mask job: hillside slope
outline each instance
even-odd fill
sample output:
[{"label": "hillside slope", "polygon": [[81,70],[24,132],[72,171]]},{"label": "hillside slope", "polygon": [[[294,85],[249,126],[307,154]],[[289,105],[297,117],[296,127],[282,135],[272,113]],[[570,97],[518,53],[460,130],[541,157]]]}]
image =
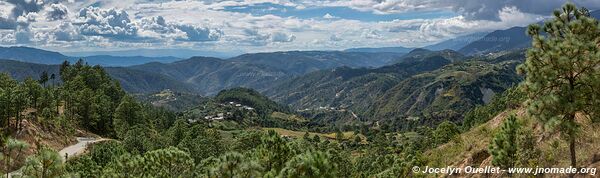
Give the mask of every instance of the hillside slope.
[{"label": "hillside slope", "polygon": [[[522,129],[532,130],[535,142],[534,148],[539,148],[540,153],[539,158],[534,161],[535,165],[529,165],[532,167],[569,167],[570,161],[568,144],[557,134],[545,130],[545,126],[537,120],[527,117],[523,108],[505,110],[487,122],[471,129],[450,142],[423,153],[428,159],[428,165],[434,167],[444,167],[448,166],[459,167],[473,166],[480,167],[491,166],[491,157],[488,151],[488,147],[494,135],[499,129],[502,123],[509,115],[514,114],[517,116],[519,122],[523,125]],[[576,144],[578,164],[582,167],[594,167],[600,170],[600,123],[591,123],[590,118],[582,115],[578,115],[577,119],[581,126],[581,133],[585,133],[585,135],[580,136]],[[470,175],[459,175],[457,176],[468,177],[475,176],[475,173]],[[552,176],[564,177],[568,175],[553,174]],[[579,175],[576,177],[586,177],[590,175]]]},{"label": "hillside slope", "polygon": [[291,105],[296,109],[303,110],[307,109],[312,110],[322,107],[348,109],[355,112],[363,120],[377,121],[388,120],[404,121],[409,117],[434,118],[438,115],[443,115],[450,119],[458,119],[462,114],[476,105],[485,103],[488,98],[520,81],[519,77],[514,70],[516,65],[524,59],[522,51],[490,57],[471,59],[464,62],[462,58],[454,57],[462,55],[446,55],[451,51],[441,52],[433,52],[426,50],[422,50],[420,55],[413,55],[396,64],[375,69],[363,69],[340,68],[315,72],[304,76],[284,81],[264,92],[276,101]]}]

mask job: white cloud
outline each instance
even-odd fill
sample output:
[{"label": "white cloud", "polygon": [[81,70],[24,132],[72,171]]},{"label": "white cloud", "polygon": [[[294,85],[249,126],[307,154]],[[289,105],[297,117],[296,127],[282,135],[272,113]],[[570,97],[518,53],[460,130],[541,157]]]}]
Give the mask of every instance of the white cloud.
[{"label": "white cloud", "polygon": [[137,37],[137,26],[133,23],[131,21],[127,12],[126,11],[110,8],[112,9],[104,9],[92,6],[79,10],[79,18],[80,22],[77,22],[82,35],[97,36],[112,37],[116,39],[124,39],[132,37],[134,38]]},{"label": "white cloud", "polygon": [[201,42],[208,41],[214,41],[219,40],[223,33],[221,30],[213,28],[197,26],[198,25],[171,23],[167,23],[164,17],[160,16],[148,18],[143,18],[139,24],[141,29],[146,31],[141,32],[143,37],[145,35],[150,37],[159,38],[172,38],[176,40]]},{"label": "white cloud", "polygon": [[332,34],[329,39],[332,41],[337,41],[335,42],[339,41],[342,41],[343,39],[337,35],[336,34]]},{"label": "white cloud", "polygon": [[328,13],[327,13],[322,17],[325,19],[333,19],[340,18],[335,16],[334,16]]},{"label": "white cloud", "polygon": [[[305,1],[289,0],[262,0],[258,1],[240,0],[186,1],[148,0],[108,0],[104,1],[92,0],[73,1],[65,0],[26,0],[31,3],[10,1],[0,1],[0,44],[11,44],[27,42],[41,46],[63,47],[71,49],[84,48],[91,49],[100,48],[105,49],[146,47],[161,48],[167,46],[171,48],[184,47],[217,50],[245,50],[249,52],[268,50],[289,50],[340,49],[361,46],[402,46],[417,47],[475,32],[488,31],[526,25],[540,20],[540,12],[528,8],[526,4],[515,2],[500,4],[493,2],[484,2],[474,3],[474,0],[342,0],[309,0]],[[329,14],[310,18],[279,16],[274,14],[254,15],[249,13],[223,11],[226,6],[252,6],[265,2],[293,7],[297,10],[320,8],[347,7],[362,11],[383,14],[440,10],[457,12],[453,17],[427,18],[418,18],[382,21],[365,21],[345,19],[342,13]],[[550,5],[540,4],[540,9],[547,9]],[[482,5],[487,7],[480,12],[475,10]],[[14,9],[18,12],[28,12],[17,16]],[[550,0],[548,4],[553,4],[555,0]],[[42,18],[36,18],[36,14],[40,14]]]},{"label": "white cloud", "polygon": [[51,4],[46,12],[46,16],[47,20],[52,21],[58,20],[62,20],[68,17],[69,11],[67,7],[64,5],[59,3],[57,4]]}]

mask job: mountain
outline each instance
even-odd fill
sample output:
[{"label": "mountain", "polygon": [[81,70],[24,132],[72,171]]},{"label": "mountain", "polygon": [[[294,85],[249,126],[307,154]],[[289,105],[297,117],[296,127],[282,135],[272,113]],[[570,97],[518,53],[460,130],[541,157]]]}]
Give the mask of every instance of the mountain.
[{"label": "mountain", "polygon": [[106,55],[117,56],[123,56],[128,57],[135,56],[158,57],[166,57],[171,56],[184,59],[189,58],[196,56],[201,56],[221,58],[230,58],[239,55],[243,54],[243,52],[239,51],[226,52],[206,51],[197,50],[189,49],[136,49],[132,50],[110,51],[89,51],[83,52],[79,51],[65,52],[62,53],[71,56],[81,57],[88,56]]},{"label": "mountain", "polygon": [[258,88],[266,86],[271,82],[288,76],[288,74],[284,71],[261,65],[250,64],[245,62],[231,61],[216,58],[204,57],[196,57],[189,59],[166,64],[162,63],[151,63],[128,67],[130,69],[163,75],[175,80],[180,81],[188,85],[193,87],[196,92],[205,95],[212,95],[226,88],[241,87]]},{"label": "mountain", "polygon": [[277,101],[288,104],[298,109],[313,109],[321,107],[336,107],[345,108],[352,107],[352,109],[362,113],[366,112],[372,103],[377,98],[386,91],[404,79],[413,75],[437,69],[452,62],[453,61],[442,56],[427,56],[423,55],[423,58],[414,58],[392,65],[374,69],[341,67],[330,70],[324,70],[315,72],[299,77],[284,81],[265,91],[265,93]]},{"label": "mountain", "polygon": [[501,60],[496,60],[496,58],[480,59],[475,58],[467,61],[456,62],[445,66],[437,70],[409,77],[388,90],[375,101],[369,114],[374,118],[387,118],[393,120],[403,120],[407,118],[418,119],[432,119],[443,120],[450,119],[455,120],[461,118],[463,113],[468,111],[475,106],[489,102],[490,98],[496,94],[501,92],[522,80],[521,76],[517,75],[515,70],[516,66],[524,60],[524,51],[519,51],[517,56],[512,53],[506,55],[515,56]]},{"label": "mountain", "polygon": [[263,65],[280,70],[285,71],[290,74],[295,75],[299,75],[318,70],[327,69],[344,66],[353,68],[364,67],[380,67],[393,60],[402,56],[402,54],[385,52],[376,53],[354,52],[330,51],[287,51],[283,52],[261,53],[244,54],[227,60],[248,63],[250,64]]},{"label": "mountain", "polygon": [[246,88],[231,88],[219,92],[216,96],[212,97],[193,108],[183,111],[181,115],[190,122],[209,122],[214,127],[226,130],[241,129],[258,126],[265,127],[298,128],[307,120],[292,112],[288,107],[275,102],[271,100],[267,97],[254,90]]},{"label": "mountain", "polygon": [[434,51],[426,49],[420,48],[416,48],[408,53],[408,54],[402,56],[394,60],[389,62],[389,64],[393,64],[400,63],[406,61],[414,61],[426,59],[432,57],[440,56],[445,58],[453,62],[462,60],[466,58],[465,56],[455,51],[451,50],[446,50]]},{"label": "mountain", "polygon": [[73,62],[79,59],[83,59],[90,65],[99,65],[109,67],[122,67],[127,66],[138,65],[153,62],[157,62],[168,63],[176,61],[181,60],[180,58],[168,56],[166,57],[156,57],[134,56],[119,56],[99,55],[94,56],[76,57],[69,57],[69,61]]},{"label": "mountain", "polygon": [[9,73],[7,74],[11,75],[14,79],[22,81],[28,77],[31,77],[35,79],[38,79],[41,73],[45,71],[50,75],[55,73],[56,78],[55,82],[59,82],[59,66],[55,65],[37,64],[11,60],[0,60],[0,72]]},{"label": "mountain", "polygon": [[137,70],[160,74],[188,84],[196,89],[197,93],[208,95],[213,95],[224,89],[236,87],[244,87],[257,89],[261,90],[268,87],[274,82],[293,77],[303,75],[310,72],[344,66],[355,67],[372,67],[381,66],[390,61],[401,56],[396,53],[379,53],[375,54],[367,53],[350,52],[328,51],[290,51],[288,52],[258,53],[246,54],[225,60],[216,58],[204,57],[196,57],[186,60],[169,63],[151,63],[128,67]]},{"label": "mountain", "polygon": [[352,48],[344,50],[344,51],[349,52],[359,52],[378,53],[382,52],[401,53],[406,53],[410,52],[410,51],[415,48],[409,48],[398,46],[400,47],[387,47],[371,48],[367,47],[363,48]]},{"label": "mountain", "polygon": [[0,47],[0,59],[7,59],[20,61],[33,63],[44,64],[59,64],[66,60],[69,60],[70,58],[57,52],[48,51],[34,48],[26,47]]},{"label": "mountain", "polygon": [[174,57],[156,57],[134,56],[120,56],[100,55],[77,57],[66,56],[60,53],[39,49],[27,47],[0,47],[0,59],[6,59],[24,62],[42,64],[59,64],[66,60],[67,61],[74,62],[80,59],[84,59],[89,65],[114,66],[126,66],[137,65],[152,62],[173,62],[182,59]]},{"label": "mountain", "polygon": [[[167,89],[171,89],[184,92],[195,92],[194,88],[185,83],[179,81],[160,74],[142,71],[119,67],[109,67],[105,69],[110,75],[112,77],[120,82],[123,89],[131,93],[149,93],[161,91]],[[29,76],[37,80],[43,71],[56,75],[56,80],[51,82],[60,82],[59,69],[59,65],[36,64],[10,60],[0,60],[0,72],[5,72],[10,74],[14,78],[18,80],[23,80]]]},{"label": "mountain", "polygon": [[205,102],[209,99],[197,94],[182,92],[178,92],[168,89],[166,89],[159,92],[147,94],[139,94],[133,95],[139,100],[151,104],[152,106],[165,108],[169,110],[179,112],[187,110],[199,105]]},{"label": "mountain", "polygon": [[[488,34],[482,38],[467,45],[462,48],[458,51],[466,55],[477,55],[490,53],[502,51],[507,50],[514,50],[523,49],[531,46],[531,37],[526,35],[526,31],[527,27],[513,27],[508,29],[502,30],[497,30]],[[590,16],[600,20],[600,10],[597,10],[590,13]],[[543,21],[537,23],[543,26]]]},{"label": "mountain", "polygon": [[448,119],[458,117],[469,109],[478,104],[482,104],[495,93],[502,91],[521,80],[514,70],[516,65],[524,59],[524,51],[508,53],[511,57],[501,59],[497,56],[482,59],[478,58],[457,60],[437,51],[419,50],[412,53],[420,53],[419,58],[415,55],[393,65],[372,69],[361,68],[355,69],[344,67],[328,70],[317,71],[300,77],[286,80],[263,92],[276,101],[289,104],[296,109],[303,110],[313,110],[325,107],[353,111],[363,120],[378,121],[391,119],[392,120],[401,121],[407,118],[438,118],[443,113],[447,113]]},{"label": "mountain", "polygon": [[504,30],[497,30],[488,34],[482,38],[467,45],[460,49],[459,52],[468,55],[484,54],[506,50],[519,49],[523,49],[529,47],[531,44],[531,38],[526,35],[526,27],[514,27]]},{"label": "mountain", "polygon": [[[224,89],[236,87],[246,87],[258,89],[263,89],[270,86],[272,82],[305,74],[314,71],[344,66],[355,68],[362,67],[380,67],[402,55],[397,53],[374,53],[327,51],[290,51],[283,52],[244,54],[227,60],[207,57],[194,57],[187,60],[173,62],[180,59],[173,57],[116,56],[103,55],[83,57],[82,59],[91,65],[114,66],[107,68],[108,72],[122,83],[123,87],[129,92],[149,93],[156,92],[166,89],[172,89],[179,92],[189,92],[206,95],[212,95]],[[31,61],[42,64],[59,64],[66,60],[74,62],[80,58],[65,56],[59,53],[24,47],[2,48],[4,57],[8,59],[26,62]],[[42,71],[24,70],[31,72],[26,75],[16,75],[17,78],[29,75],[36,76]],[[18,72],[23,73],[23,71],[12,71],[10,67],[3,70],[11,73]],[[25,66],[32,66],[28,64],[18,64]]]},{"label": "mountain", "polygon": [[470,43],[479,40],[489,33],[490,32],[478,32],[480,33],[475,33],[458,37],[444,41],[431,45],[423,47],[425,49],[436,51],[447,49],[454,50],[456,51],[459,50]]}]

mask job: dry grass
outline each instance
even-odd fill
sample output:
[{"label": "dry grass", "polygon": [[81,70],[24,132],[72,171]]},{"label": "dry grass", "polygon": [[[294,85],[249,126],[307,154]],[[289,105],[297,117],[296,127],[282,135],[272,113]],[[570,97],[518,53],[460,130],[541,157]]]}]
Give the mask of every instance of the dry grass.
[{"label": "dry grass", "polygon": [[[295,138],[302,138],[305,134],[307,132],[301,131],[296,131],[280,128],[262,128],[262,130],[273,130],[279,134],[283,136],[287,136]],[[330,139],[331,140],[335,140],[335,133],[322,133],[308,132],[310,137],[315,137],[313,136],[317,135],[322,138]],[[354,132],[350,131],[348,132],[343,132],[343,135],[344,139],[354,139],[355,135]],[[357,135],[363,139],[361,140],[366,140],[364,136],[360,134]]]},{"label": "dry grass", "polygon": [[[486,123],[472,129],[460,135],[460,139],[456,139],[448,143],[431,150],[428,150],[425,154],[429,161],[428,165],[434,167],[459,166],[466,166],[473,164],[472,166],[480,166],[476,160],[475,156],[483,151],[487,151],[490,142],[501,124],[510,114],[514,113],[525,128],[530,128],[534,133],[537,143],[537,147],[541,152],[538,166],[543,167],[569,167],[570,163],[568,144],[558,133],[551,133],[537,120],[526,117],[524,109],[506,111],[501,113]],[[600,155],[600,123],[592,123],[590,119],[579,114],[577,119],[581,126],[581,131],[576,144],[577,158],[579,167],[596,167],[600,166],[597,161],[594,165],[593,155]]]}]

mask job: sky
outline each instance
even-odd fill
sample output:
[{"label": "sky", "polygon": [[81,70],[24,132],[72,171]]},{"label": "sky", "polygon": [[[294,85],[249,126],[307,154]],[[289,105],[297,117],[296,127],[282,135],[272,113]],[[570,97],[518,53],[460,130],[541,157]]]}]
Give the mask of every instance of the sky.
[{"label": "sky", "polygon": [[[485,32],[517,26],[524,26],[541,20],[567,1],[555,0],[209,0],[203,1],[187,0],[0,0],[0,46],[26,46],[65,52],[96,51],[111,51],[141,49],[188,49],[223,52],[233,51],[254,52],[296,50],[334,50],[358,47],[382,47],[393,46],[420,47],[456,37],[478,32]],[[592,10],[600,8],[600,0],[573,0],[576,4]]]}]

